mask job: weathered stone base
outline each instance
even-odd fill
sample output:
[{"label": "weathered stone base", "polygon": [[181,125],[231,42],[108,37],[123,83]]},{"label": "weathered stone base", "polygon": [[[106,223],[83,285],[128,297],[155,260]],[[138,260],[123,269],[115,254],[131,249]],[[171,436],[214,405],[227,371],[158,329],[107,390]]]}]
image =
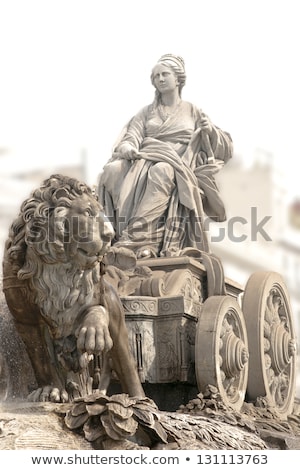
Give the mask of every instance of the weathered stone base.
[{"label": "weathered stone base", "polygon": [[175,438],[166,443],[157,441],[153,443],[148,437],[141,433],[134,438],[117,441],[107,437],[100,442],[88,442],[80,430],[73,431],[67,428],[64,418],[71,405],[60,405],[48,403],[6,402],[0,405],[0,450],[19,450],[23,449],[44,450],[124,450],[141,449],[150,450],[185,450],[194,449],[217,450],[262,450],[267,449],[290,450],[300,450],[300,413],[298,401],[294,413],[286,422],[280,423],[267,410],[257,410],[251,405],[247,405],[241,413],[223,412],[209,408],[197,413],[195,401],[180,413],[160,412],[160,420],[165,422],[174,433]]}]

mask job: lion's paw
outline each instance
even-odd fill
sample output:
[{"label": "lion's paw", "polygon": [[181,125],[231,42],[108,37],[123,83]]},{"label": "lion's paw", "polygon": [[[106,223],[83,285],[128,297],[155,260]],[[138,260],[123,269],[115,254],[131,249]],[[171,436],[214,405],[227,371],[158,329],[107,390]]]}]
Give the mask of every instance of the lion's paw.
[{"label": "lion's paw", "polygon": [[76,330],[77,340],[77,348],[82,353],[87,353],[88,355],[95,354],[99,354],[103,351],[106,352],[112,348],[113,344],[109,331],[109,317],[108,312],[105,307],[99,305],[90,307],[83,320],[81,326]]},{"label": "lion's paw", "polygon": [[27,400],[33,402],[48,402],[61,403],[65,403],[69,401],[69,397],[67,392],[66,391],[66,390],[50,386],[44,386],[46,387],[41,387],[35,390],[28,395]]}]

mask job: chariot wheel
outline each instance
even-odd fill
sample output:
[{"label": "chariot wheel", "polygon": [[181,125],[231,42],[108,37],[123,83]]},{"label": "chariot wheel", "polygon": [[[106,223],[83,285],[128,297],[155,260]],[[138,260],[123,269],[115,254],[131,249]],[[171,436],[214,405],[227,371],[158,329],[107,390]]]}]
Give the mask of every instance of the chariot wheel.
[{"label": "chariot wheel", "polygon": [[247,395],[249,401],[254,401],[259,397],[266,399],[268,405],[275,408],[277,413],[283,417],[292,413],[294,401],[296,373],[296,340],[288,292],[282,277],[278,274],[273,272],[257,272],[250,276],[243,295],[242,308],[246,322],[249,344],[249,373]]},{"label": "chariot wheel", "polygon": [[222,400],[224,404],[236,410],[240,409],[244,401],[247,386],[248,374],[248,346],[246,326],[241,308],[235,299],[229,296],[211,296],[203,303],[202,310],[199,316],[197,326],[195,346],[195,368],[198,388],[200,392],[205,392],[208,385],[213,385],[218,388]]}]

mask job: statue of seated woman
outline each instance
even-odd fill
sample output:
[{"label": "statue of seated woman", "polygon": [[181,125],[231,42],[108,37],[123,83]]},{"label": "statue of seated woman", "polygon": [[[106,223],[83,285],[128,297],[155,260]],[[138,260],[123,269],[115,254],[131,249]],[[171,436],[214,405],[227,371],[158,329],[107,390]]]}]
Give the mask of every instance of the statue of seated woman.
[{"label": "statue of seated woman", "polygon": [[127,124],[113,152],[112,158],[107,162],[100,174],[98,192],[100,201],[115,230],[114,244],[132,249],[138,257],[149,256],[177,256],[186,248],[195,248],[203,252],[209,252],[208,238],[205,229],[204,221],[207,216],[216,221],[226,221],[225,209],[219,194],[214,175],[232,156],[232,141],[230,135],[212,124],[210,120],[202,111],[189,102],[182,100],[181,93],[186,80],[185,65],[181,57],[170,54],[162,55],[152,70],[151,81],[155,88],[155,97],[153,102],[142,109]]}]

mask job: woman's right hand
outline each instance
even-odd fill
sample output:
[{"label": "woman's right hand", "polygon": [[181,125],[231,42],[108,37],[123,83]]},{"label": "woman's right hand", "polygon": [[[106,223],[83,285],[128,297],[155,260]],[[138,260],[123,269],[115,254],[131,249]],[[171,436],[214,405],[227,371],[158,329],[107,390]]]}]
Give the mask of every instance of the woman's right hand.
[{"label": "woman's right hand", "polygon": [[130,160],[136,159],[138,157],[138,153],[136,148],[131,144],[127,142],[125,142],[119,145],[116,151],[119,155],[121,159],[122,158]]}]

